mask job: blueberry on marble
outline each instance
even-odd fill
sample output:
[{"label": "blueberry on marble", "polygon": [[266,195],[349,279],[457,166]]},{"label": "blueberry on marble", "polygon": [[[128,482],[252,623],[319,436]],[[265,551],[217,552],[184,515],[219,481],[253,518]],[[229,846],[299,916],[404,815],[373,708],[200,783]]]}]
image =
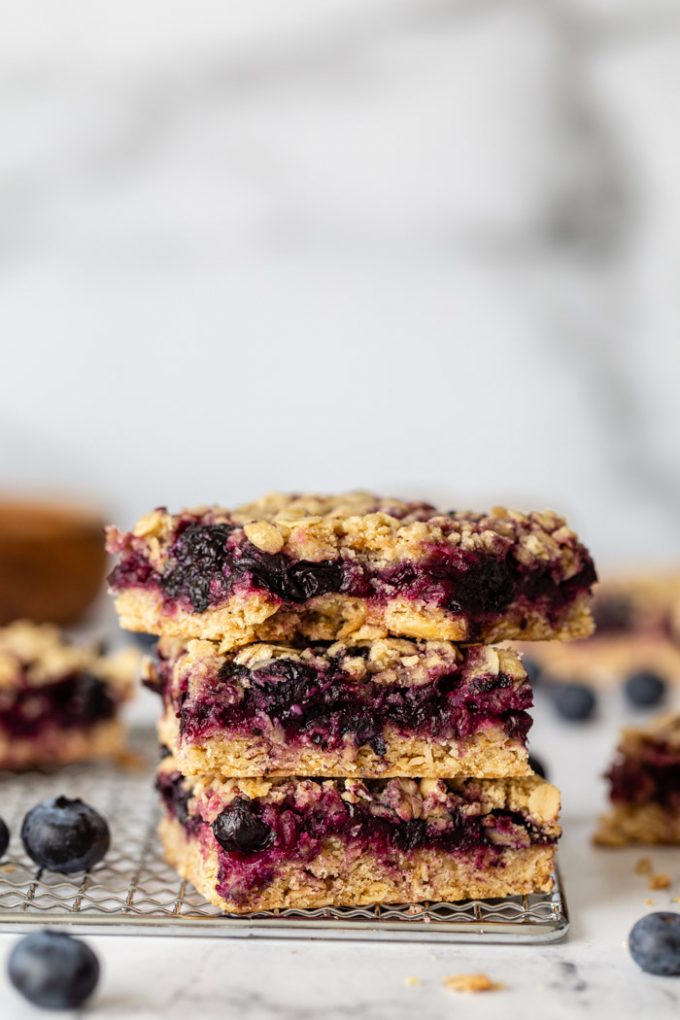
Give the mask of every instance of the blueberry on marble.
[{"label": "blueberry on marble", "polygon": [[647,973],[665,976],[680,975],[680,914],[664,911],[647,914],[637,921],[630,933],[628,942],[630,954],[641,969]]},{"label": "blueberry on marble", "polygon": [[555,686],[553,693],[553,699],[557,712],[563,719],[571,721],[584,721],[590,719],[595,710],[597,701],[594,691],[586,685],[578,683],[561,683]]},{"label": "blueberry on marble", "polygon": [[0,818],[0,860],[5,854],[9,845],[10,836],[8,828],[6,824],[2,818]]},{"label": "blueberry on marble", "polygon": [[274,830],[259,817],[250,802],[246,798],[236,797],[220,814],[213,823],[212,829],[216,839],[227,852],[234,851],[248,853],[262,851],[271,846],[275,837]]},{"label": "blueberry on marble", "polygon": [[23,937],[14,947],[8,960],[8,974],[11,984],[33,1005],[41,1008],[55,1010],[75,1009],[81,1006],[94,990],[98,982],[100,971],[98,959],[90,947],[84,942],[64,932],[46,930]]},{"label": "blueberry on marble", "polygon": [[81,800],[61,796],[43,801],[30,810],[24,818],[21,833],[22,842],[27,853],[39,866],[52,871],[71,873],[91,868],[105,856],[110,846],[110,834],[107,822],[96,810]]},{"label": "blueberry on marble", "polygon": [[533,772],[545,779],[547,776],[547,771],[542,761],[534,755],[529,755],[528,762]]},{"label": "blueberry on marble", "polygon": [[643,669],[630,674],[625,681],[624,689],[626,696],[631,703],[637,707],[649,707],[657,705],[665,698],[667,691],[667,684],[663,677],[651,670]]}]

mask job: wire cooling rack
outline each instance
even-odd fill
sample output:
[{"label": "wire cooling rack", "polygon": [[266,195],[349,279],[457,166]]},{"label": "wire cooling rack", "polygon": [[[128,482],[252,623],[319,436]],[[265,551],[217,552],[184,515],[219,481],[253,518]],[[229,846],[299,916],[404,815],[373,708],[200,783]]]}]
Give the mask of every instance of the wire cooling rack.
[{"label": "wire cooling rack", "polygon": [[[135,733],[134,746],[147,761],[147,768],[123,769],[104,763],[68,767],[57,771],[35,771],[17,775],[0,772],[0,814],[10,827],[12,838],[9,851],[0,867],[0,931],[17,931],[48,924],[67,926],[73,931],[119,934],[170,934],[239,937],[269,937],[447,942],[470,941],[549,943],[565,936],[569,923],[566,902],[558,873],[553,893],[494,900],[369,907],[271,911],[242,915],[222,915],[165,863],[156,834],[158,807],[152,779],[156,751],[153,736],[147,732]],[[23,814],[39,800],[60,794],[82,797],[105,815],[112,831],[112,846],[104,861],[87,873],[70,876],[40,871],[24,853],[19,836]]]}]

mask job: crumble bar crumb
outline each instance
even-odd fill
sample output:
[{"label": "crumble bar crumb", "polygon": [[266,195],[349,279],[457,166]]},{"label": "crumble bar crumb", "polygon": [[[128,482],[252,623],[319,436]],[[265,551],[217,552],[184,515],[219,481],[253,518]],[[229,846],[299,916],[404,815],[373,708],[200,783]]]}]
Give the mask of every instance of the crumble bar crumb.
[{"label": "crumble bar crumb", "polygon": [[407,975],[404,979],[404,987],[418,987],[422,985],[422,980],[420,977],[412,975]]},{"label": "crumble bar crumb", "polygon": [[484,974],[462,974],[460,975],[450,975],[443,979],[443,986],[449,990],[468,993],[476,993],[497,990],[502,987],[500,984],[492,982],[490,978]]},{"label": "crumble bar crumb", "polygon": [[671,884],[671,878],[667,874],[659,873],[650,875],[649,880],[649,888],[652,890],[659,890],[668,888]]},{"label": "crumble bar crumb", "polygon": [[652,871],[652,863],[649,857],[640,857],[636,863],[634,869],[635,874],[642,875],[649,875]]}]

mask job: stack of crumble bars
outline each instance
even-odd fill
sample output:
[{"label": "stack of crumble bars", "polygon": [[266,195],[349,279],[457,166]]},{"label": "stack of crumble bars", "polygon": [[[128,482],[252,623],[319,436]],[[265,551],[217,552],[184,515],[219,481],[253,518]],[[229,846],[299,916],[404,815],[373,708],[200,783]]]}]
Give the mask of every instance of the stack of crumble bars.
[{"label": "stack of crumble bars", "polygon": [[163,806],[161,833],[167,858],[206,898],[227,912],[498,897],[550,890],[558,829],[559,792],[530,771],[526,746],[532,691],[517,653],[492,641],[584,637],[592,630],[588,599],[596,575],[588,553],[562,519],[551,512],[523,514],[498,508],[487,514],[436,511],[432,506],[355,493],[336,497],[274,495],[233,511],[212,507],[172,515],[160,509],[143,518],[129,534],[110,528],[109,549],[120,557],[110,580],[123,627],[161,636],[146,680],[161,695],[164,710],[159,729],[163,752],[157,783]]}]

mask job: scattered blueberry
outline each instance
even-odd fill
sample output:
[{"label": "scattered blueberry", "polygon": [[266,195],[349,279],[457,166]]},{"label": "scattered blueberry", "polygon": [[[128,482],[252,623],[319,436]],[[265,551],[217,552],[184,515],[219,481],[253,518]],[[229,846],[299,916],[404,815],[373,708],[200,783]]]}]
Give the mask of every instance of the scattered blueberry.
[{"label": "scattered blueberry", "polygon": [[561,683],[555,685],[553,692],[553,699],[557,712],[562,718],[572,721],[585,721],[593,715],[597,703],[594,691],[585,685],[578,683]]},{"label": "scattered blueberry", "polygon": [[91,868],[103,858],[109,849],[110,835],[108,826],[104,818],[94,809],[80,800],[60,796],[40,803],[28,812],[23,821],[21,836],[24,847],[29,856],[40,866],[53,871],[71,873]]},{"label": "scattered blueberry", "polygon": [[528,761],[530,766],[535,773],[545,779],[547,776],[546,768],[541,760],[533,755],[529,755]]},{"label": "scattered blueberry", "polygon": [[90,947],[84,942],[64,932],[45,930],[22,938],[14,947],[8,960],[8,974],[13,987],[35,1006],[55,1010],[77,1009],[92,994],[98,982],[100,970],[98,959]]},{"label": "scattered blueberry", "polygon": [[531,685],[535,688],[541,684],[543,677],[543,669],[536,660],[526,656],[523,659],[522,663],[526,672]]},{"label": "scattered blueberry", "polygon": [[629,950],[634,960],[642,970],[648,973],[665,976],[680,975],[680,914],[669,912],[652,912],[636,922],[629,935]]},{"label": "scattered blueberry", "polygon": [[629,675],[625,683],[624,690],[629,701],[634,705],[640,707],[650,707],[658,704],[665,698],[667,691],[666,681],[658,674],[651,670],[642,669]]},{"label": "scattered blueberry", "polygon": [[5,854],[9,845],[10,836],[8,828],[6,824],[2,818],[0,818],[0,860]]},{"label": "scattered blueberry", "polygon": [[249,801],[237,796],[221,813],[215,820],[212,827],[216,839],[227,852],[239,851],[247,853],[261,851],[270,847],[275,837],[274,830],[258,817]]}]

